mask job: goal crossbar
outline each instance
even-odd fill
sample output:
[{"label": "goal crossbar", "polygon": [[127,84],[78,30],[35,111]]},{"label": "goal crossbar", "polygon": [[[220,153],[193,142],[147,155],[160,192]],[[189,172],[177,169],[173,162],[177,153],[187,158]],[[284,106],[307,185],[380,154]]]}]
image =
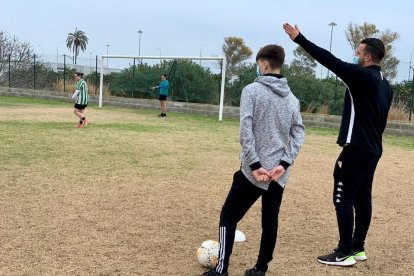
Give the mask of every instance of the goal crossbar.
[{"label": "goal crossbar", "polygon": [[140,56],[118,55],[102,55],[101,58],[100,76],[99,99],[99,108],[103,107],[102,106],[103,92],[103,75],[104,69],[103,65],[104,63],[104,59],[112,58],[135,59],[152,59],[173,60],[177,59],[192,60],[213,60],[222,61],[221,83],[220,94],[219,117],[219,121],[222,121],[223,118],[224,100],[225,74],[226,70],[226,57],[198,56]]}]

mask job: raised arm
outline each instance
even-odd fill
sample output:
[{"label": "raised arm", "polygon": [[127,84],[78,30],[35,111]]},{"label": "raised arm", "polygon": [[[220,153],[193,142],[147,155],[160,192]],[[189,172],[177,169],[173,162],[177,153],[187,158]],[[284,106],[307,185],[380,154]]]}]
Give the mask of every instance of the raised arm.
[{"label": "raised arm", "polygon": [[301,34],[296,24],[294,27],[287,23],[283,24],[283,28],[288,35],[294,42],[298,44],[317,61],[340,77],[346,84],[354,82],[356,80],[364,78],[364,71],[360,66],[353,64],[345,62],[337,58],[328,51],[316,45],[307,39]]}]

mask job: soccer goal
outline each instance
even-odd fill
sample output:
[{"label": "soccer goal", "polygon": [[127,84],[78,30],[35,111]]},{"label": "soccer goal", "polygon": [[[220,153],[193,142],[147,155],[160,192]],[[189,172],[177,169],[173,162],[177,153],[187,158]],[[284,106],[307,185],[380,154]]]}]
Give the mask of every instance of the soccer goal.
[{"label": "soccer goal", "polygon": [[226,59],[225,57],[215,57],[207,56],[203,57],[191,56],[135,56],[113,55],[101,55],[99,99],[99,106],[101,109],[104,93],[104,77],[109,79],[111,94],[128,97],[151,98],[155,98],[157,92],[152,90],[151,87],[159,83],[159,77],[161,73],[166,73],[170,82],[170,90],[169,97],[174,101],[219,104],[219,121],[222,121],[223,114]]}]

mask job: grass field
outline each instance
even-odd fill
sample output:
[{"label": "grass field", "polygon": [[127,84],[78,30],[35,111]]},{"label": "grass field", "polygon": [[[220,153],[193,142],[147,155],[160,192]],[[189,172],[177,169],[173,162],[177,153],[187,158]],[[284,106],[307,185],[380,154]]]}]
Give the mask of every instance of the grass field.
[{"label": "grass field", "polygon": [[[170,113],[167,119],[156,118],[157,112],[105,107],[101,110],[93,106],[86,110],[91,125],[83,129],[75,129],[76,120],[71,104],[51,101],[9,97],[2,96],[0,100],[0,134],[1,148],[0,171],[0,275],[197,275],[203,272],[195,257],[195,250],[204,240],[217,238],[219,212],[229,189],[232,176],[239,166],[238,120],[218,122],[216,118],[176,113]],[[333,165],[340,149],[335,143],[337,130],[307,128],[305,144],[295,164],[285,192],[280,214],[279,235],[274,261],[270,264],[269,275],[414,275],[414,232],[413,183],[414,137],[385,136],[384,153],[377,170],[373,191],[374,213],[366,248],[369,260],[350,268],[336,268],[318,264],[315,257],[334,248],[338,237],[331,195],[333,184],[332,175]],[[246,234],[247,241],[235,245],[230,268],[230,275],[242,275],[244,269],[252,266],[256,258],[260,235],[260,202],[257,202],[237,227]]]}]

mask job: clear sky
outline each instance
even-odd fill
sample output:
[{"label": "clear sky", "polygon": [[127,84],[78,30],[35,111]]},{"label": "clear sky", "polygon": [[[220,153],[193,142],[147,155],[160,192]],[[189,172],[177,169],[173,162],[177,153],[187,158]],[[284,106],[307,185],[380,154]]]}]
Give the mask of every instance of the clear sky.
[{"label": "clear sky", "polygon": [[[288,62],[293,58],[293,51],[296,45],[288,39],[282,28],[282,23],[298,24],[300,30],[307,38],[320,46],[329,49],[331,31],[330,22],[334,22],[338,25],[333,29],[332,52],[341,59],[351,61],[353,53],[345,38],[345,29],[349,22],[360,24],[366,22],[375,24],[379,30],[389,29],[399,33],[400,37],[394,45],[395,49],[394,55],[401,61],[397,80],[407,79],[411,54],[414,49],[414,33],[412,20],[414,16],[414,0],[395,0],[391,1],[375,0],[356,1],[308,0],[285,1],[269,0],[209,0],[205,1],[189,0],[120,0],[116,1],[90,0],[43,0],[39,1],[25,0],[3,0],[1,4],[0,29],[21,40],[30,42],[36,52],[50,58],[63,54],[71,54],[65,45],[67,34],[74,31],[76,27],[85,32],[89,39],[87,50],[79,56],[88,58],[92,55],[110,54],[123,55],[138,55],[140,45],[141,55],[184,55],[193,56],[222,55],[221,49],[225,37],[232,36],[242,37],[255,54],[260,47],[272,43],[280,44],[285,48]],[[142,30],[141,44],[137,30]]]}]

